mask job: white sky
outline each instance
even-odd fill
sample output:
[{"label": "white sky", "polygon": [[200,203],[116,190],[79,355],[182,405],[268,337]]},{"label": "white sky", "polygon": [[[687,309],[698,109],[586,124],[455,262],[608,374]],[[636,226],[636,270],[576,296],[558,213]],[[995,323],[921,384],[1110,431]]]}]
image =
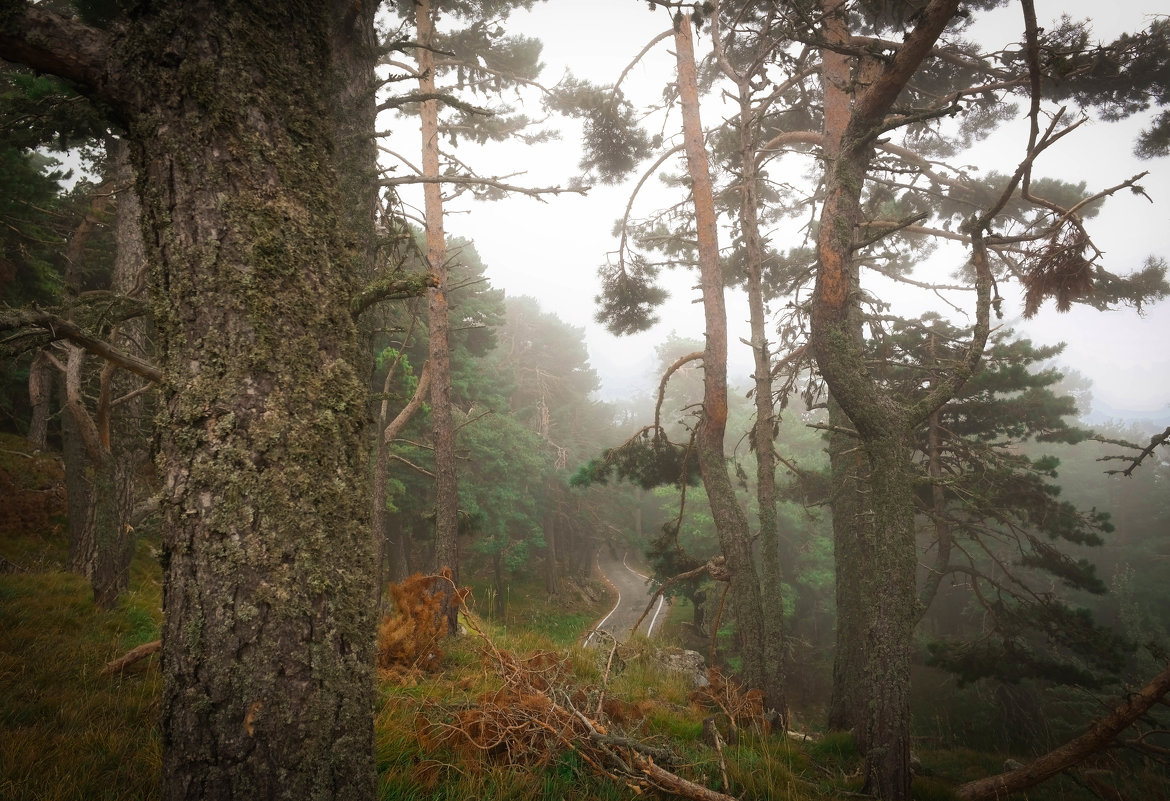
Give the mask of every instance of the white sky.
[{"label": "white sky", "polygon": [[[658,380],[651,375],[655,346],[673,330],[684,336],[701,336],[702,320],[693,272],[668,276],[672,298],[655,330],[632,337],[614,338],[593,320],[598,267],[617,246],[611,232],[627,201],[631,184],[623,187],[594,187],[586,197],[562,195],[541,203],[525,196],[489,203],[464,204],[447,222],[448,234],[474,239],[493,285],[512,295],[531,295],[567,323],[584,328],[593,366],[603,379],[602,397],[614,399],[649,390]],[[1165,417],[1170,409],[1170,301],[1154,306],[1141,319],[1131,310],[1103,313],[1083,309],[1059,316],[1048,307],[1028,323],[1012,319],[1021,307],[1005,303],[1006,322],[1038,343],[1067,342],[1068,348],[1060,361],[1092,379],[1096,414]],[[1091,191],[1113,185],[1139,172],[1151,171],[1142,184],[1155,203],[1127,192],[1115,196],[1088,225],[1095,242],[1106,254],[1105,266],[1119,274],[1141,266],[1148,254],[1170,256],[1170,159],[1139,162],[1130,155],[1137,125],[1095,123],[1070,136],[1044,156],[1036,173],[1087,182]],[[509,28],[543,40],[544,82],[554,84],[565,68],[596,83],[611,83],[646,42],[669,24],[663,12],[651,13],[641,0],[550,0],[514,17]],[[524,172],[509,180],[533,186],[563,185],[575,171],[580,155],[571,133],[562,142],[530,147],[514,144],[493,146],[483,154],[501,167],[490,168],[461,151],[460,155],[490,173]],[[673,60],[666,41],[632,71],[624,87],[651,102],[671,78]],[[1096,36],[1106,41],[1122,29],[1137,30],[1157,9],[1153,0],[1122,0],[1109,5],[1109,18],[1094,22]],[[729,291],[729,322],[745,321],[740,333],[732,332],[732,383],[747,383],[750,355],[734,338],[746,334],[746,302]],[[1022,137],[1002,136],[979,152],[979,160],[1001,158],[1000,170],[1011,170],[1025,142]],[[1101,3],[1037,1],[1037,13],[1042,26],[1064,13],[1089,18]],[[994,26],[1011,33],[1024,28],[1014,5]],[[660,204],[648,198],[634,207],[648,213]],[[704,126],[719,122],[709,111]],[[901,306],[895,313],[917,313]]]}]

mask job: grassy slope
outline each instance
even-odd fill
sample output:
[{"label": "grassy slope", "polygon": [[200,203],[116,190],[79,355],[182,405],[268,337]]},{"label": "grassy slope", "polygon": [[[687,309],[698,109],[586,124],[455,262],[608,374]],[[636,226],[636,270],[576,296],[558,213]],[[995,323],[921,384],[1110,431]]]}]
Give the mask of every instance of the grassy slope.
[{"label": "grassy slope", "polygon": [[[160,678],[154,656],[115,676],[100,676],[102,665],[136,645],[158,637],[160,592],[154,546],[148,532],[140,544],[130,591],[116,610],[105,614],[95,607],[86,580],[63,570],[66,554],[60,469],[54,460],[30,455],[19,439],[0,437],[0,799],[148,799],[158,797],[159,744],[155,725]],[[475,798],[608,800],[637,797],[631,786],[598,775],[574,750],[553,754],[540,763],[521,770],[489,755],[436,742],[436,732],[500,686],[488,645],[475,635],[450,644],[441,672],[383,680],[376,720],[381,799],[456,800]],[[606,684],[614,727],[640,739],[669,745],[680,756],[678,772],[713,787],[723,787],[717,752],[699,741],[702,721],[713,710],[695,705],[686,682],[655,669],[645,641],[635,640],[617,655]],[[815,801],[848,797],[857,788],[857,760],[849,738],[835,735],[809,745],[747,732],[738,746],[724,747],[729,790],[740,798]],[[511,586],[504,620],[480,622],[495,647],[519,654],[558,652],[568,664],[567,680],[591,700],[598,697],[609,653],[575,646],[580,632],[610,607],[596,588],[549,602],[539,584],[517,581]],[[1005,756],[956,749],[919,754],[940,778],[916,778],[915,793],[920,800],[948,798],[947,785],[994,772]],[[1033,800],[1074,801],[1095,797],[1066,779],[1026,795]]]}]

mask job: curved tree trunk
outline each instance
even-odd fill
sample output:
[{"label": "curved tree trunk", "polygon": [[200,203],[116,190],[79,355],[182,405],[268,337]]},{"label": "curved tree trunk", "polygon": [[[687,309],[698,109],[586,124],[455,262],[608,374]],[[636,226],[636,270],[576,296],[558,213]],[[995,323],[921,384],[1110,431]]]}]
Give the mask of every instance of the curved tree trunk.
[{"label": "curved tree trunk", "polygon": [[761,688],[765,685],[764,618],[760,588],[755,568],[747,519],[728,474],[724,446],[727,417],[727,328],[723,278],[719,260],[713,191],[699,113],[697,83],[690,20],[684,13],[676,24],[675,41],[679,88],[688,170],[691,179],[697,232],[705,327],[703,414],[696,437],[699,466],[721,547],[730,575],[731,594],[744,663],[744,678],[749,687]]},{"label": "curved tree trunk", "polygon": [[963,801],[996,801],[1040,783],[1077,764],[1093,754],[1107,747],[1119,734],[1136,721],[1152,706],[1162,700],[1170,691],[1170,663],[1139,692],[1128,694],[1124,700],[1108,714],[1094,721],[1083,734],[1015,770],[966,783],[956,788],[956,796]]}]

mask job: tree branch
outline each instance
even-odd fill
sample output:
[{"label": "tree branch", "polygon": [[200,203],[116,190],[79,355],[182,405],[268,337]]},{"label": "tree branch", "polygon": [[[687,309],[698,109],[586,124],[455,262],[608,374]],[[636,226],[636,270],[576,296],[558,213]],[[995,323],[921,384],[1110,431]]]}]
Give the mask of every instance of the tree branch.
[{"label": "tree branch", "polygon": [[1002,798],[1009,794],[1038,784],[1076,764],[1110,744],[1113,740],[1170,691],[1170,663],[1167,667],[1137,693],[1130,694],[1109,714],[1092,722],[1085,733],[1018,769],[966,783],[957,788],[956,795],[963,801],[989,801]]},{"label": "tree branch", "polygon": [[29,327],[41,328],[49,334],[48,341],[67,340],[79,346],[89,352],[135,374],[154,382],[162,381],[162,372],[158,367],[132,355],[119,350],[108,344],[85,333],[72,322],[49,312],[27,311],[15,311],[0,317],[0,330],[7,330]]},{"label": "tree branch", "polygon": [[428,272],[411,274],[405,277],[380,279],[373,282],[360,292],[358,296],[351,301],[351,313],[355,318],[372,306],[382,301],[424,296],[428,289],[438,287],[438,280],[434,274]]},{"label": "tree branch", "polygon": [[83,93],[124,109],[133,87],[125,80],[112,81],[109,72],[110,43],[108,34],[72,18],[48,11],[39,5],[18,4],[24,7],[0,12],[0,59],[24,65],[38,71],[53,74],[73,84]]},{"label": "tree branch", "polygon": [[409,184],[451,184],[477,186],[499,189],[506,192],[514,192],[530,196],[543,201],[542,195],[550,194],[557,195],[568,192],[584,195],[588,193],[590,187],[561,187],[531,188],[504,183],[496,179],[484,178],[472,176],[460,176],[452,175],[430,176],[417,175],[383,179],[379,182],[379,186],[395,186]]}]

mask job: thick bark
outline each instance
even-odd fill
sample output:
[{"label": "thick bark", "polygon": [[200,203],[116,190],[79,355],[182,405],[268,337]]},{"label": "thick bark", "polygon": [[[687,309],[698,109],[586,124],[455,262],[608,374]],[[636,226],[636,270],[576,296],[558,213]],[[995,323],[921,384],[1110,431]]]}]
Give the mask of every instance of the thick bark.
[{"label": "thick bark", "polygon": [[855,437],[840,430],[852,425],[830,394],[828,408],[831,431],[828,445],[832,490],[832,520],[834,547],[836,614],[836,630],[832,688],[827,723],[831,730],[853,731],[862,719],[865,704],[862,692],[866,672],[864,612],[864,601],[861,595],[861,577],[867,567],[862,561],[858,539],[869,518],[865,505],[868,465]]},{"label": "thick bark", "polygon": [[[895,98],[924,59],[956,9],[958,0],[935,0],[924,9],[917,26],[891,60],[880,66],[863,62],[864,90],[854,96],[849,62],[837,53],[823,54],[822,85],[825,91],[825,196],[817,242],[817,279],[811,314],[811,343],[820,369],[834,397],[856,429],[869,472],[867,521],[847,541],[859,550],[848,556],[858,567],[856,600],[864,630],[864,642],[850,646],[863,660],[861,692],[853,701],[862,704],[855,730],[865,761],[865,791],[884,799],[910,798],[909,750],[910,746],[909,685],[913,626],[917,618],[915,587],[916,550],[908,436],[911,429],[948,398],[938,389],[911,407],[887,396],[867,370],[862,351],[851,322],[857,291],[857,266],[854,259],[855,233],[862,220],[860,201],[876,137]],[[844,3],[823,0],[824,32],[830,43],[849,44]],[[981,352],[985,331],[977,325],[972,352]],[[946,385],[951,392],[962,382],[957,374]]]},{"label": "thick bark", "polygon": [[[424,184],[427,260],[436,284],[428,293],[429,357],[431,373],[431,415],[435,465],[436,507],[435,511],[436,573],[447,567],[451,572],[454,586],[459,583],[458,536],[458,488],[455,461],[455,442],[451,403],[447,254],[441,184],[431,181]],[[433,13],[430,0],[420,0],[415,7],[418,47],[419,89],[424,96],[435,95],[435,75],[434,54],[431,48],[434,36]],[[439,151],[438,101],[430,98],[420,104],[423,176],[438,179],[440,170]],[[450,625],[449,631],[455,632],[456,626]]]},{"label": "thick bark", "polygon": [[714,198],[699,112],[696,72],[689,16],[681,15],[675,33],[679,93],[688,170],[691,182],[697,232],[705,327],[703,414],[696,437],[699,466],[723,554],[729,571],[734,613],[742,647],[745,681],[751,688],[765,685],[764,618],[759,582],[754,563],[747,517],[737,498],[728,473],[723,445],[727,420],[727,328],[723,278],[719,259]]},{"label": "thick bark", "polygon": [[[372,201],[355,187],[373,183],[373,5],[342,1],[293,4],[190,0],[149,6],[113,33],[99,65],[70,70],[70,78],[98,72],[88,89],[111,103],[125,122],[138,175],[161,353],[163,406],[159,461],[165,482],[163,678],[161,726],[165,798],[373,798],[373,550],[370,536],[366,415],[368,364],[363,362],[349,303],[367,280],[373,233]],[[19,12],[1,17],[0,56],[28,54],[9,43],[27,38]],[[103,36],[87,31],[83,45]]]}]

